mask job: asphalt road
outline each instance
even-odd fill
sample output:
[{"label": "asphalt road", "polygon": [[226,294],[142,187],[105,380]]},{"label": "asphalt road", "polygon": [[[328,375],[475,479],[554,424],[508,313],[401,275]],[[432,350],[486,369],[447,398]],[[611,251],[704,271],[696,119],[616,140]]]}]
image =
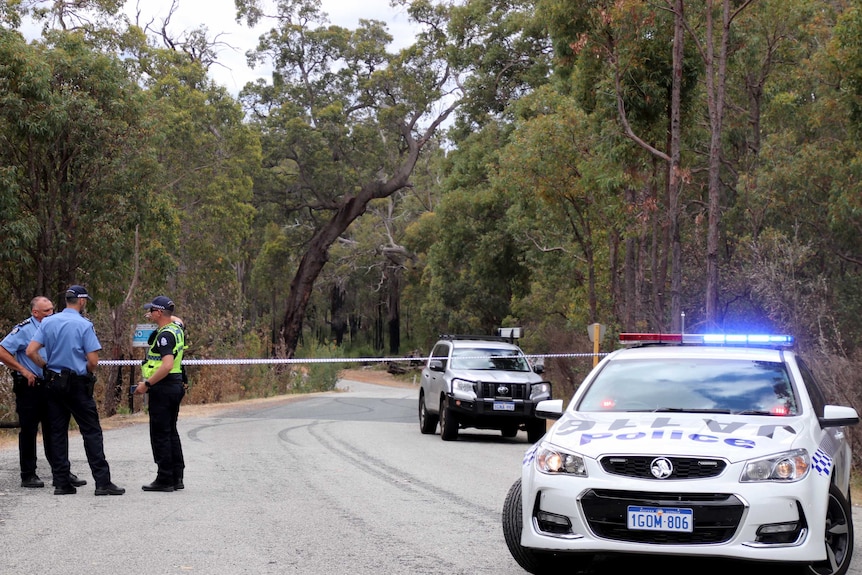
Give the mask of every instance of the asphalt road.
[{"label": "asphalt road", "polygon": [[[0,571],[3,575],[246,574],[415,574],[512,575],[524,573],[510,557],[502,536],[500,514],[506,492],[517,476],[527,444],[525,434],[505,440],[496,432],[465,431],[457,442],[442,442],[438,436],[420,435],[416,418],[416,390],[342,381],[345,391],[229,409],[215,416],[182,418],[180,423],[187,463],[184,492],[148,494],[139,487],[155,478],[146,425],[105,431],[106,451],[115,483],[128,488],[122,497],[96,497],[79,436],[69,438],[73,470],[90,483],[71,496],[54,496],[51,489],[20,489],[16,448],[0,448]],[[682,572],[698,569],[761,573],[763,565],[652,558],[603,558],[587,566],[573,565],[573,572],[588,574],[653,571]],[[854,560],[850,573],[862,575],[862,560]],[[39,464],[43,479],[49,476],[43,457]]]}]

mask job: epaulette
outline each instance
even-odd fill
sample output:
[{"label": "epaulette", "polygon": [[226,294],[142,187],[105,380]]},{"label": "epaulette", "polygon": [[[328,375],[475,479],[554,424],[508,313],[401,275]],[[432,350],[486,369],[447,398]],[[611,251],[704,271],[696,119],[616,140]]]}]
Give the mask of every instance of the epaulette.
[{"label": "epaulette", "polygon": [[29,318],[15,325],[11,331],[10,331],[9,335],[13,335],[17,334],[20,330],[20,329],[29,324],[32,322],[32,318]]}]

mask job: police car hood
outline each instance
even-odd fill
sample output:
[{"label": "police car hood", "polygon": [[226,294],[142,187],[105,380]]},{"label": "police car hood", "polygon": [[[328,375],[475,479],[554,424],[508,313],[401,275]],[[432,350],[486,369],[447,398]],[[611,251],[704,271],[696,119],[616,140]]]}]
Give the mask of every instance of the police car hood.
[{"label": "police car hood", "polygon": [[523,383],[535,383],[544,381],[540,375],[531,371],[514,371],[492,370],[452,370],[452,378],[458,378],[476,382],[487,382],[504,384]]},{"label": "police car hood", "polygon": [[648,455],[720,457],[735,462],[781,452],[794,448],[794,443],[803,436],[806,424],[804,418],[792,417],[741,416],[734,415],[693,413],[640,413],[622,412],[608,413],[566,412],[543,439],[559,448],[593,458],[608,454],[641,454]]}]

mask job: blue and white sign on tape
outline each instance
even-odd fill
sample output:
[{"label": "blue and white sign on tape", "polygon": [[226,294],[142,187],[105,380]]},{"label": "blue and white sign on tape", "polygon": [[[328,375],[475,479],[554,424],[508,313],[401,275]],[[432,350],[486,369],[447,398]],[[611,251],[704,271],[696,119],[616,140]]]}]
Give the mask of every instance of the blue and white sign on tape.
[{"label": "blue and white sign on tape", "polygon": [[133,334],[133,341],[132,343],[133,347],[149,347],[148,339],[151,333],[157,329],[157,324],[153,324],[136,324]]}]

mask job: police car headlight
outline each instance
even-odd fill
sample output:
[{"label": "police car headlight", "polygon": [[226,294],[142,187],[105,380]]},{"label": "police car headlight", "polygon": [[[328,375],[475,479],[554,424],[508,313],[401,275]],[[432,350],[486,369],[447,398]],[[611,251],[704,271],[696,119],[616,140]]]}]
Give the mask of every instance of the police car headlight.
[{"label": "police car headlight", "polygon": [[551,388],[550,383],[542,382],[531,386],[531,399],[534,400],[538,398],[550,396]]},{"label": "police car headlight", "polygon": [[470,381],[456,378],[452,380],[452,391],[455,396],[462,399],[473,400],[477,398],[475,391],[474,383]]},{"label": "police car headlight", "polygon": [[535,460],[537,469],[543,473],[550,474],[559,474],[572,475],[582,477],[587,477],[587,473],[584,461],[581,456],[565,452],[561,450],[544,446],[540,446],[537,451]]},{"label": "police car headlight", "polygon": [[807,474],[810,467],[810,458],[806,449],[798,449],[764,458],[748,461],[742,473],[740,482],[765,482],[769,481],[786,482],[794,482],[803,479]]}]

